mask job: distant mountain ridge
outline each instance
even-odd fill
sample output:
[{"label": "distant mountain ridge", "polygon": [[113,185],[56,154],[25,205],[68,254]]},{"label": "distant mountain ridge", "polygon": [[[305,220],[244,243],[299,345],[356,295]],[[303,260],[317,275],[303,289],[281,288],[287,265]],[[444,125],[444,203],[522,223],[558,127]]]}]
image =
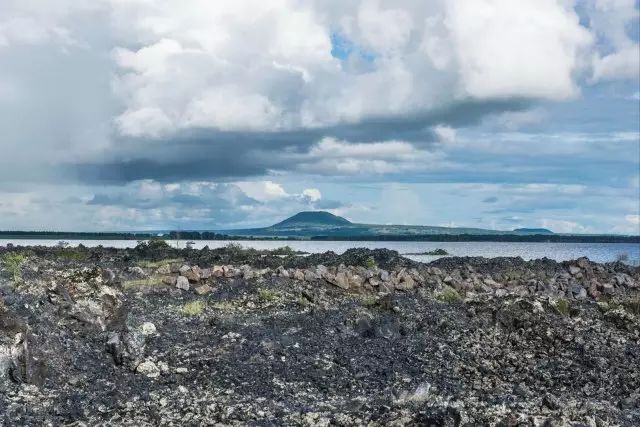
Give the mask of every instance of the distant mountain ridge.
[{"label": "distant mountain ridge", "polygon": [[537,228],[523,228],[511,231],[502,231],[477,228],[404,225],[385,225],[353,223],[344,218],[325,211],[305,211],[296,214],[274,225],[262,228],[227,230],[219,230],[219,232],[232,236],[312,238],[351,237],[355,238],[360,237],[366,238],[392,236],[416,237],[423,236],[448,235],[490,235],[494,236],[507,235],[511,236],[550,235],[555,233],[547,229]]},{"label": "distant mountain ridge", "polygon": [[527,233],[542,234],[555,234],[551,230],[544,228],[518,228],[513,230],[515,232]]},{"label": "distant mountain ridge", "polygon": [[273,228],[286,228],[300,226],[315,226],[319,225],[330,226],[347,226],[353,224],[346,219],[324,211],[303,211],[305,212],[300,212],[270,227]]}]

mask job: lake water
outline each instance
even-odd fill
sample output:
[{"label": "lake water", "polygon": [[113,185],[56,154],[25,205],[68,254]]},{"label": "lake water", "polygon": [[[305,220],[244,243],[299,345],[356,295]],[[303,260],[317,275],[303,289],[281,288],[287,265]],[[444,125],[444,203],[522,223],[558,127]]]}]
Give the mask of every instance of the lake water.
[{"label": "lake water", "polygon": [[[486,257],[519,256],[527,260],[545,257],[559,261],[570,260],[585,256],[594,261],[601,262],[615,261],[621,254],[626,254],[628,258],[627,262],[634,265],[640,265],[640,244],[630,243],[555,243],[505,242],[385,242],[363,241],[260,241],[245,240],[241,241],[211,241],[203,240],[194,242],[193,248],[200,249],[206,246],[213,248],[223,247],[232,242],[240,244],[244,247],[252,247],[258,249],[272,249],[286,245],[296,250],[312,253],[331,251],[341,253],[350,248],[358,247],[375,248],[386,248],[398,251],[402,254],[426,252],[439,248],[445,249],[451,256],[482,256]],[[106,247],[127,248],[136,246],[136,240],[67,240],[72,247],[81,244],[91,247],[101,245]],[[42,245],[47,246],[55,246],[58,242],[54,240],[22,239],[0,239],[0,246],[5,246],[9,243],[22,246]],[[420,262],[428,262],[438,258],[438,256],[408,255],[408,257]],[[171,245],[176,246],[177,241],[168,241]],[[180,247],[184,247],[186,241],[180,241]]]}]

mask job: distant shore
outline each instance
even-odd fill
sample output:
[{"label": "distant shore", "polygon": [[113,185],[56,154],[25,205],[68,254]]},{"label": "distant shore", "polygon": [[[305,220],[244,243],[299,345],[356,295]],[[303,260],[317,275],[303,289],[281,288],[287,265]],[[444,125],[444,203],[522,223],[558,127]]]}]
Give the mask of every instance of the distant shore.
[{"label": "distant shore", "polygon": [[640,236],[608,235],[537,234],[529,235],[520,235],[498,234],[493,235],[471,234],[441,234],[419,235],[376,235],[328,236],[237,236],[205,231],[172,232],[159,234],[147,233],[80,232],[0,231],[0,239],[14,239],[73,240],[146,240],[154,239],[171,240],[201,240],[222,241],[235,240],[280,241],[292,240],[307,241],[366,241],[407,242],[411,241],[424,242],[535,242],[558,243],[640,243]]}]

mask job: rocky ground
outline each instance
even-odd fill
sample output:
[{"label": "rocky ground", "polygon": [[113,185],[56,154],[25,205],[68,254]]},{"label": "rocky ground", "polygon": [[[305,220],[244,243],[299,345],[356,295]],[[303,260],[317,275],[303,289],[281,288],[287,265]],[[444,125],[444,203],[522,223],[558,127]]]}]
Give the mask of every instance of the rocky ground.
[{"label": "rocky ground", "polygon": [[597,264],[584,259],[562,263],[546,260],[526,262],[519,258],[443,258],[430,264],[415,263],[392,251],[356,249],[341,255],[331,253],[303,256],[287,251],[268,253],[232,247],[214,250],[175,250],[156,245],[140,245],[137,249],[0,248],[0,422],[6,426],[77,425],[161,425],[452,426],[465,425],[526,426],[640,426],[640,270],[620,263]]}]

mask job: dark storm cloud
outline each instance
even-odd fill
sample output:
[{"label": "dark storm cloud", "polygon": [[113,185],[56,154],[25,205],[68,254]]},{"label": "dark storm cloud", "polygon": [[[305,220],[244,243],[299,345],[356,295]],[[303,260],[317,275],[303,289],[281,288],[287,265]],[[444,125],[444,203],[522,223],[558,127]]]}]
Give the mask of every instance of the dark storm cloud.
[{"label": "dark storm cloud", "polygon": [[321,200],[315,203],[315,208],[323,210],[328,210],[341,208],[347,206],[345,203],[335,200]]},{"label": "dark storm cloud", "polygon": [[[88,205],[107,206],[116,206],[126,208],[151,209],[171,206],[183,208],[195,208],[218,209],[231,208],[243,205],[258,205],[258,201],[248,196],[233,184],[214,184],[208,183],[200,185],[179,185],[170,190],[154,181],[144,181],[135,183],[123,188],[112,190],[108,193],[96,193],[87,203]],[[145,182],[151,190],[145,188]]]},{"label": "dark storm cloud", "polygon": [[442,124],[457,127],[474,125],[488,115],[508,111],[518,111],[527,107],[528,103],[522,100],[459,103],[429,114],[388,117],[366,120],[356,124],[347,124],[323,128],[280,132],[224,132],[207,129],[185,130],[164,139],[134,138],[120,138],[113,151],[105,153],[104,159],[89,162],[67,163],[62,169],[65,176],[91,183],[124,183],[144,179],[152,179],[163,182],[171,182],[198,179],[230,179],[264,175],[271,170],[292,171],[298,167],[295,161],[296,156],[306,154],[312,146],[324,137],[331,137],[351,142],[371,143],[392,140],[407,141],[423,149],[430,149],[438,144],[431,127]]}]

